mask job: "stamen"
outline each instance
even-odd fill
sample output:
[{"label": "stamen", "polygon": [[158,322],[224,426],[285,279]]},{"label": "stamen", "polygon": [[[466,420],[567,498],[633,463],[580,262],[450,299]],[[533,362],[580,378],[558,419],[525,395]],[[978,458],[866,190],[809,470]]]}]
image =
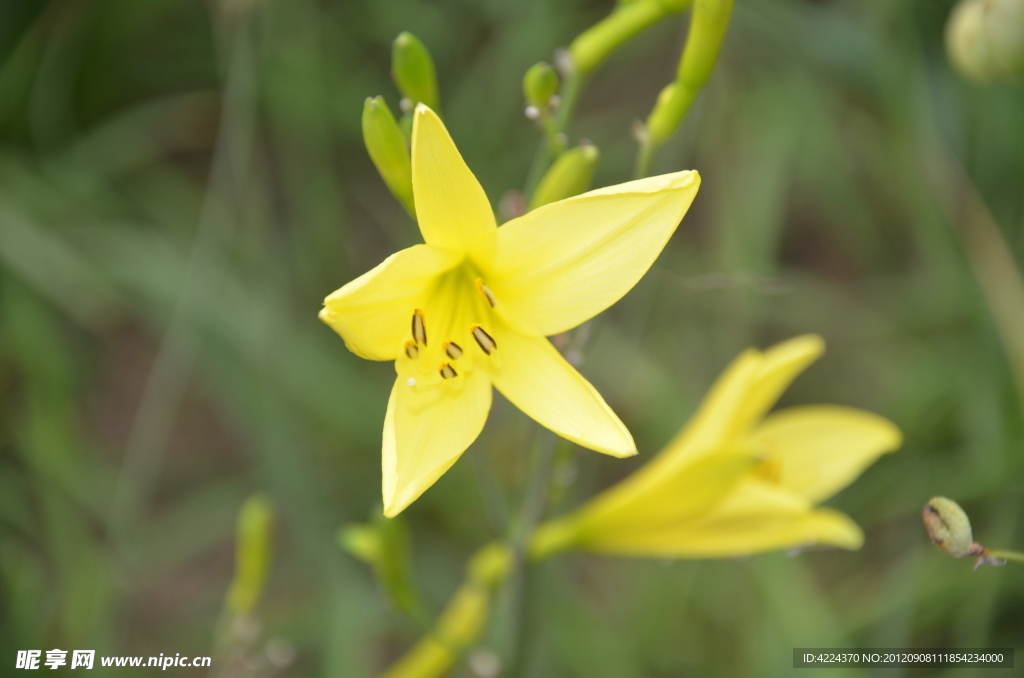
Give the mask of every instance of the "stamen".
[{"label": "stamen", "polygon": [[478,278],[475,281],[478,290],[484,297],[492,308],[496,306],[496,300],[490,289],[483,283],[482,279]]},{"label": "stamen", "polygon": [[452,368],[450,364],[446,362],[441,362],[439,369],[440,375],[445,379],[450,379],[456,377],[457,375],[456,371]]},{"label": "stamen", "polygon": [[463,351],[459,345],[451,341],[449,341],[444,343],[444,350],[447,356],[453,360],[457,360],[461,358],[463,354]]},{"label": "stamen", "polygon": [[489,355],[493,353],[497,348],[496,341],[478,324],[471,325],[471,333],[474,338],[482,350]]},{"label": "stamen", "polygon": [[405,353],[408,358],[415,360],[418,356],[419,352],[419,348],[415,341],[408,341],[405,345]]},{"label": "stamen", "polygon": [[417,343],[425,346],[428,344],[423,310],[415,309],[412,319],[412,336]]}]

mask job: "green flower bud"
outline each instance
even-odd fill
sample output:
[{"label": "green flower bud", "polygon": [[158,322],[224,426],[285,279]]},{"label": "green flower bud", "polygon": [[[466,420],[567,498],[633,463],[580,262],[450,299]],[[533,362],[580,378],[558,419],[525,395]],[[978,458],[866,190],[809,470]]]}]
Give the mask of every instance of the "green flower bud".
[{"label": "green flower bud", "polygon": [[578,195],[589,189],[600,157],[597,147],[591,144],[583,144],[563,153],[548,170],[541,180],[530,201],[530,209]]},{"label": "green flower bud", "polygon": [[235,566],[235,574],[227,596],[227,606],[234,614],[248,614],[254,609],[262,594],[271,559],[273,523],[273,506],[267,498],[261,495],[253,495],[247,499],[240,510],[237,522]]},{"label": "green flower bud", "polygon": [[568,48],[572,65],[578,75],[585,76],[601,65],[608,56],[623,44],[647,28],[669,15],[680,12],[688,6],[692,0],[637,0],[621,4],[612,14],[577,36]]},{"label": "green flower bud", "polygon": [[434,63],[429,52],[420,40],[408,32],[403,32],[394,40],[392,54],[392,75],[401,94],[411,102],[410,110],[414,109],[418,103],[422,103],[439,113],[439,101]]},{"label": "green flower bud", "polygon": [[523,79],[523,89],[525,98],[528,103],[541,109],[547,108],[551,99],[557,92],[559,85],[558,75],[550,65],[544,62],[539,62],[528,69]]},{"label": "green flower bud", "polygon": [[404,522],[399,519],[389,519],[376,515],[370,524],[352,524],[342,527],[337,535],[340,546],[352,555],[370,566],[380,587],[396,607],[418,621],[426,622],[426,617],[412,575],[412,557],[410,541]]},{"label": "green flower bud", "polygon": [[661,91],[651,112],[646,122],[646,132],[652,145],[657,146],[665,142],[675,131],[681,123],[696,96],[698,90],[676,82],[667,86]]},{"label": "green flower bud", "polygon": [[974,543],[969,518],[960,506],[954,501],[944,497],[933,497],[923,509],[922,518],[930,538],[940,550],[958,558],[970,555],[979,555],[982,549]]},{"label": "green flower bud", "polygon": [[701,0],[695,4],[685,47],[677,72],[676,82],[663,89],[646,123],[650,144],[655,147],[665,142],[680,125],[697,95],[710,76],[716,63],[730,20],[734,2],[730,0]]},{"label": "green flower bud", "polygon": [[411,174],[411,159],[404,135],[383,98],[379,96],[366,99],[362,118],[362,128],[365,146],[373,162],[386,185],[411,215],[415,218],[415,209],[413,197]]},{"label": "green flower bud", "polygon": [[1019,0],[961,0],[951,13],[946,25],[946,51],[953,65],[965,78],[980,82],[1024,76],[1024,3]]},{"label": "green flower bud", "polygon": [[473,555],[467,567],[467,573],[470,581],[481,586],[492,587],[498,584],[508,575],[512,562],[512,553],[508,546],[499,542],[494,542],[483,547]]}]

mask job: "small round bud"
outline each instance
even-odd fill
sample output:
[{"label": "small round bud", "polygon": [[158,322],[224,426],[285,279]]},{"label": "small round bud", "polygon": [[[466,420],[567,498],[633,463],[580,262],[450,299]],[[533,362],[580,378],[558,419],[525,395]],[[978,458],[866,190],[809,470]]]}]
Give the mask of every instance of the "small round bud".
[{"label": "small round bud", "polygon": [[538,121],[541,117],[541,112],[538,107],[533,105],[529,105],[524,109],[524,113],[527,118],[533,121]]},{"label": "small round bud", "polygon": [[557,91],[559,86],[559,79],[557,74],[551,66],[544,62],[539,62],[528,69],[523,79],[523,90],[526,101],[530,104],[540,109],[546,108]]},{"label": "small round bud", "polygon": [[1014,78],[1024,76],[1024,3],[1019,0],[961,0],[954,8],[949,17],[946,28],[946,49],[950,60],[963,77],[980,82]]},{"label": "small round bud", "polygon": [[930,538],[940,550],[958,558],[970,555],[978,555],[979,549],[973,542],[972,530],[968,516],[956,502],[944,497],[933,497],[923,509],[922,518]]}]

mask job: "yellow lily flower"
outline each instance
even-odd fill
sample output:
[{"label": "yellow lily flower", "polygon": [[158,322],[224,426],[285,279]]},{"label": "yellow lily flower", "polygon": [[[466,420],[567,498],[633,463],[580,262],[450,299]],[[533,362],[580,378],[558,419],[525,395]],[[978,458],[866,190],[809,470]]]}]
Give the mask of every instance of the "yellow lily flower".
[{"label": "yellow lily flower", "polygon": [[848,516],[831,509],[814,507],[853,481],[883,453],[895,451],[903,441],[899,428],[881,416],[853,408],[827,405],[800,406],[766,414],[797,375],[824,352],[821,337],[807,335],[792,339],[763,352],[751,348],[738,356],[712,388],[692,420],[657,457],[617,485],[599,495],[571,514],[540,526],[531,543],[531,556],[538,559],[569,548],[633,556],[703,558],[742,556],[769,550],[819,545],[858,549],[864,540],[861,530]]},{"label": "yellow lily flower", "polygon": [[693,200],[700,182],[697,172],[682,172],[616,185],[546,205],[498,228],[487,196],[463,160],[438,115],[422,104],[414,112],[411,158],[414,207],[425,243],[399,252],[327,297],[319,317],[341,335],[349,349],[368,360],[394,360],[398,375],[388,403],[383,436],[383,492],[385,516],[396,516],[439,478],[480,434],[491,406],[492,384],[531,418],[570,441],[613,456],[624,457],[637,453],[630,433],[589,382],[570,366],[545,337],[573,328],[609,307],[633,287],[654,262]]}]

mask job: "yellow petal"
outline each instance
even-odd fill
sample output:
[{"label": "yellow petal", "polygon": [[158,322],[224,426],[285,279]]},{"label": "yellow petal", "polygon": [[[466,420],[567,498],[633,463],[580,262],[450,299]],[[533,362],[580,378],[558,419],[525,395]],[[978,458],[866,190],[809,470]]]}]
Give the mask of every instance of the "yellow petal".
[{"label": "yellow petal", "polygon": [[779,344],[762,353],[756,349],[746,349],[727,367],[709,390],[694,416],[649,466],[660,475],[668,474],[690,463],[695,458],[707,453],[727,448],[748,448],[746,440],[752,427],[774,403],[795,377],[821,354],[824,342],[815,335],[803,335]]},{"label": "yellow petal", "polygon": [[755,349],[746,349],[732,362],[714,383],[689,422],[673,439],[652,463],[661,466],[660,472],[666,473],[691,463],[694,458],[737,443],[744,436],[736,431],[735,423],[754,384],[763,362],[763,354]]},{"label": "yellow petal", "polygon": [[707,514],[667,528],[616,533],[615,539],[596,542],[589,548],[599,552],[651,557],[705,558],[747,556],[759,552],[807,546],[835,546],[851,549],[859,548],[863,540],[862,532],[847,516],[831,509],[813,509],[803,497],[754,478],[748,478]]},{"label": "yellow petal", "polygon": [[376,267],[328,296],[320,313],[321,320],[333,328],[345,341],[348,348],[361,357],[373,360],[395,360],[403,336],[408,333],[413,311],[421,305],[435,278],[458,263],[460,257],[453,252],[424,245],[417,245],[394,254]]},{"label": "yellow petal", "polygon": [[439,117],[425,105],[419,104],[414,113],[412,144],[412,177],[415,208],[421,232],[427,244],[467,253],[483,268],[493,262],[497,237],[497,228],[492,208],[484,191],[466,164]]},{"label": "yellow petal", "polygon": [[752,442],[763,446],[773,460],[778,460],[779,483],[815,502],[826,499],[849,484],[881,455],[896,450],[902,443],[901,431],[887,419],[869,412],[840,406],[817,405],[791,408],[769,415],[753,434]]},{"label": "yellow petal", "polygon": [[491,385],[485,373],[475,371],[461,378],[460,388],[444,383],[428,387],[410,386],[402,377],[396,380],[389,401],[384,425],[382,466],[384,513],[386,517],[394,517],[407,507],[449,469],[481,432],[491,406]]},{"label": "yellow petal", "polygon": [[650,532],[673,526],[710,511],[733,489],[737,481],[755,465],[756,461],[750,454],[731,452],[702,457],[673,473],[662,473],[655,463],[656,459],[586,504],[576,513],[583,544],[605,541],[614,533]]},{"label": "yellow petal", "polygon": [[701,180],[696,171],[688,171],[624,183],[546,205],[503,225],[498,231],[498,257],[488,281],[507,319],[522,333],[549,336],[573,328],[615,303],[633,287],[656,260],[693,200]]},{"label": "yellow petal", "polygon": [[527,337],[507,329],[496,336],[501,365],[493,373],[494,386],[507,398],[529,416],[544,426],[565,438],[582,446],[614,456],[623,457],[636,455],[636,448],[630,433],[593,386],[570,365],[546,339],[538,337]]},{"label": "yellow petal", "polygon": [[778,344],[764,351],[761,364],[734,424],[736,428],[746,435],[774,405],[796,377],[800,374],[824,352],[824,342],[820,336],[811,334],[798,336]]}]

